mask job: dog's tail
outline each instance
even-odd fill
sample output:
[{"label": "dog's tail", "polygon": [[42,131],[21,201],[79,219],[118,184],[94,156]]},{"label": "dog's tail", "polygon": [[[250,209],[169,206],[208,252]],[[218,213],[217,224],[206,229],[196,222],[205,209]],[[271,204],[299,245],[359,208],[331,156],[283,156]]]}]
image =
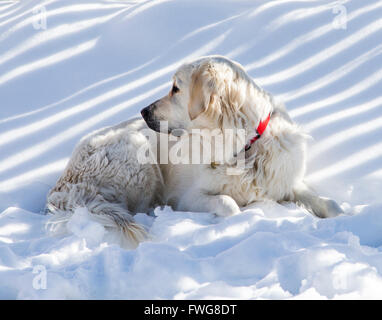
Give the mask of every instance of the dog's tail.
[{"label": "dog's tail", "polygon": [[77,196],[68,197],[68,193],[54,192],[49,195],[46,207],[46,211],[53,215],[48,221],[46,227],[51,234],[56,235],[65,234],[69,232],[68,223],[77,209],[82,207],[86,208],[89,213],[89,219],[102,225],[108,231],[109,239],[111,238],[113,242],[117,242],[122,247],[128,249],[133,249],[137,247],[139,243],[147,239],[148,235],[144,227],[138,224],[130,213],[119,204],[110,202],[106,200],[99,194],[92,198],[85,201],[62,201],[63,194],[66,199],[85,199]]}]

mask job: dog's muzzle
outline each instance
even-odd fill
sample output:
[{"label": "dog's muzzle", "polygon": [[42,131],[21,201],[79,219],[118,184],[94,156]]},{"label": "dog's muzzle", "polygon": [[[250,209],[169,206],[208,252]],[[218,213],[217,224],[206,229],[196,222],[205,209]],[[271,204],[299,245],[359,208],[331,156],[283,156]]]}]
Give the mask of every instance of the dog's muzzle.
[{"label": "dog's muzzle", "polygon": [[141,110],[141,114],[142,116],[149,128],[155,131],[160,132],[160,122],[155,119],[154,114],[153,112],[156,106],[155,107],[155,102],[146,107]]},{"label": "dog's muzzle", "polygon": [[156,102],[155,102],[141,110],[141,114],[142,116],[149,128],[157,132],[159,132],[171,134],[178,137],[182,135],[187,131],[182,128],[169,128],[168,123],[166,120],[161,119],[154,115],[154,112],[157,107]]}]

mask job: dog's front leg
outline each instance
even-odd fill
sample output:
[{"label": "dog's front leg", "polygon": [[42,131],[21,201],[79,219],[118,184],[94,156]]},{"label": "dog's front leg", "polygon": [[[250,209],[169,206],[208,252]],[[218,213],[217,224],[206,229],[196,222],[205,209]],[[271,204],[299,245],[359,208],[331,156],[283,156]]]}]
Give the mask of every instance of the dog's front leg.
[{"label": "dog's front leg", "polygon": [[304,207],[309,211],[318,217],[322,218],[326,218],[338,216],[340,214],[344,212],[335,201],[330,199],[318,196],[314,191],[309,188],[306,184],[302,183],[302,184],[294,188],[294,194],[295,198],[294,201],[298,204],[302,205]]},{"label": "dog's front leg", "polygon": [[240,212],[240,209],[235,200],[231,197],[227,195],[209,195],[199,191],[200,192],[190,192],[182,198],[178,205],[178,210],[186,211],[203,212],[209,212],[217,214],[219,216],[228,216],[236,214]]}]

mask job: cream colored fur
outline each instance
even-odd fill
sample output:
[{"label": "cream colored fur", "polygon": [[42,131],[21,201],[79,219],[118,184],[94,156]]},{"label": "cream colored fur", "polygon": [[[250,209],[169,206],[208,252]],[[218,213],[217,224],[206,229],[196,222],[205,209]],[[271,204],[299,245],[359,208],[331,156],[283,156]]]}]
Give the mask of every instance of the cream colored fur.
[{"label": "cream colored fur", "polygon": [[[143,119],[135,119],[97,131],[83,138],[77,146],[63,174],[48,195],[47,207],[54,215],[51,221],[52,230],[63,230],[72,212],[78,207],[87,207],[93,217],[107,228],[120,235],[120,244],[127,248],[133,248],[147,237],[146,231],[134,221],[133,215],[137,212],[145,212],[158,205],[169,204],[176,210],[203,212],[212,212],[222,216],[238,214],[242,206],[267,199],[277,201],[296,201],[318,217],[332,217],[342,212],[334,201],[318,196],[304,184],[306,136],[298,126],[292,122],[283,106],[275,103],[271,95],[258,87],[239,64],[221,56],[207,56],[181,66],[173,77],[175,89],[142,111]],[[235,146],[223,145],[228,158],[216,164],[213,157],[209,164],[142,164],[137,157],[139,148],[148,148],[159,163],[158,138],[155,143],[143,133],[148,126],[156,131],[155,136],[168,139],[168,132],[160,133],[160,121],[167,121],[169,130],[175,134],[175,129],[184,129],[186,137],[192,138],[196,129],[216,130],[223,132],[227,129],[244,129],[246,134],[245,140],[237,139]],[[247,152],[243,148],[254,135],[259,122],[267,117],[270,112],[272,116],[264,133]],[[237,166],[239,157],[236,150],[240,150],[246,166],[239,174],[227,174],[227,169]],[[174,143],[170,141],[170,150]]]}]

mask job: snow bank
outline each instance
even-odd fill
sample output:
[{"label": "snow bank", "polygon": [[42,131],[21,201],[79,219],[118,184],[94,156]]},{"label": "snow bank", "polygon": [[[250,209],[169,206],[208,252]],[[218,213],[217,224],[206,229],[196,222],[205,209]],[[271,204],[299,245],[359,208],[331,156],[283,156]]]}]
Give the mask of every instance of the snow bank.
[{"label": "snow bank", "polygon": [[[0,231],[3,244],[0,248],[1,265],[0,292],[2,298],[42,299],[46,298],[61,299],[89,298],[94,299],[145,299],[149,298],[186,299],[246,299],[261,298],[272,299],[295,298],[313,299],[320,298],[380,298],[382,293],[382,255],[379,249],[382,237],[375,234],[381,219],[374,212],[380,212],[382,206],[364,207],[358,214],[329,220],[318,220],[294,205],[283,206],[272,203],[263,203],[243,210],[242,214],[227,218],[219,218],[211,214],[174,212],[168,207],[155,209],[155,217],[139,214],[137,219],[151,229],[152,240],[142,243],[136,250],[126,251],[112,243],[104,242],[104,231],[87,217],[87,210],[77,210],[71,221],[73,234],[62,238],[48,238],[42,226],[47,217],[12,208],[0,215]],[[35,285],[36,277],[46,275],[46,289]],[[360,220],[369,226],[370,233],[361,231]]]},{"label": "snow bank", "polygon": [[[382,6],[381,1],[271,1],[189,0],[151,1],[30,0],[0,3],[0,151],[0,299],[215,299],[226,298],[249,299],[329,299],[382,298],[382,151],[381,46],[382,26],[381,22]],[[239,61],[260,85],[285,102],[291,114],[313,137],[309,148],[308,181],[322,195],[337,199],[346,214],[333,219],[319,220],[293,204],[259,203],[243,209],[241,214],[222,219],[207,213],[173,212],[170,207],[157,208],[152,216],[141,213],[135,218],[150,231],[151,238],[132,251],[123,250],[116,245],[103,227],[89,218],[87,210],[79,207],[68,223],[68,236],[50,237],[44,227],[48,217],[43,214],[46,194],[61,173],[76,142],[89,131],[138,115],[139,110],[167,92],[173,72],[182,61],[205,54],[223,54]],[[46,29],[36,22],[46,17]]]}]

